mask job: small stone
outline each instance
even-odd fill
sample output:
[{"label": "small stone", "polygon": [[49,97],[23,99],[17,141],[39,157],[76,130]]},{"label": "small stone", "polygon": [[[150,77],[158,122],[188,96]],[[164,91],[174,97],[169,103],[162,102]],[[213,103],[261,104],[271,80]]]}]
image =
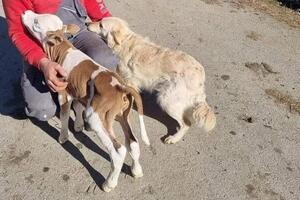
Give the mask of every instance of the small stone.
[{"label": "small stone", "polygon": [[44,167],[43,170],[43,172],[48,172],[50,168],[48,167]]},{"label": "small stone", "polygon": [[230,76],[228,75],[222,75],[221,78],[222,80],[226,80],[225,81],[230,79]]},{"label": "small stone", "polygon": [[234,131],[233,131],[228,132],[232,135],[236,135],[238,134]]},{"label": "small stone", "polygon": [[65,181],[67,181],[71,178],[67,175],[65,173],[62,177],[62,179]]}]

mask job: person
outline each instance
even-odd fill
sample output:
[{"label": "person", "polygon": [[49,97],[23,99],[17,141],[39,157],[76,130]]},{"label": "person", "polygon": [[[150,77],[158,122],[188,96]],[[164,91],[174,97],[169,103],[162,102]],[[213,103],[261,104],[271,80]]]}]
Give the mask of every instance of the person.
[{"label": "person", "polygon": [[80,31],[75,35],[69,39],[74,46],[89,56],[97,62],[110,70],[115,70],[119,60],[117,56],[113,54],[111,50],[101,38],[96,34],[88,31],[85,24],[88,16],[93,21],[97,21],[112,15],[109,11],[102,0],[51,0],[47,1],[41,0],[3,0],[3,6],[8,25],[9,36],[21,54],[24,58],[24,68],[21,80],[21,86],[25,102],[25,112],[27,116],[35,118],[42,121],[46,121],[53,117],[58,109],[56,104],[57,100],[56,92],[64,90],[67,86],[67,82],[63,82],[59,77],[65,77],[66,73],[62,66],[48,59],[40,44],[34,39],[22,24],[21,19],[21,15],[27,10],[31,10],[39,14],[46,13],[56,14],[62,20],[64,24],[76,24],[80,27]]}]

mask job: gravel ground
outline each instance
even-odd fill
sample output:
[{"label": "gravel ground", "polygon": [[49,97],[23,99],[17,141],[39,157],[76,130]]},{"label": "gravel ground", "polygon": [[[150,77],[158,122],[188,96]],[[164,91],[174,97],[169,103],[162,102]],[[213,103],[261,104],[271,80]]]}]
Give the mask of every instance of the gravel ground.
[{"label": "gravel ground", "polygon": [[[114,15],[126,19],[136,32],[149,37],[158,44],[185,51],[196,58],[205,66],[207,78],[206,84],[208,100],[217,113],[218,125],[210,134],[193,127],[182,141],[174,145],[165,145],[159,139],[175,128],[176,124],[160,110],[151,96],[144,95],[145,108],[148,114],[146,118],[146,127],[152,143],[151,147],[147,147],[141,143],[141,160],[144,170],[144,178],[134,180],[130,175],[128,168],[131,160],[127,159],[120,177],[118,187],[110,193],[105,193],[93,185],[101,185],[109,170],[110,165],[108,156],[94,133],[90,132],[71,134],[69,142],[62,146],[57,142],[59,127],[59,119],[53,119],[47,124],[26,119],[21,120],[17,113],[22,109],[21,91],[18,84],[21,71],[21,60],[14,48],[8,40],[4,15],[2,9],[0,20],[0,136],[0,200],[79,199],[137,199],[150,200],[154,199],[237,200],[251,199],[272,200],[300,200],[300,194],[300,94],[299,68],[300,62],[300,31],[257,10],[238,7],[228,1],[189,0],[173,1],[147,0],[142,1],[136,0],[107,0],[108,6]],[[134,131],[139,132],[136,113],[132,118]]]}]

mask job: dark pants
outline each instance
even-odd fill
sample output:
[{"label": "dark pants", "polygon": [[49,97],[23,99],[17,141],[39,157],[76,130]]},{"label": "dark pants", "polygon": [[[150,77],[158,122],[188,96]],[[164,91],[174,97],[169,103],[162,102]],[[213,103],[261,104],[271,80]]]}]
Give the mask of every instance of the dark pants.
[{"label": "dark pants", "polygon": [[[27,116],[33,117],[38,119],[42,121],[46,121],[51,118],[55,115],[57,108],[57,104],[54,102],[57,101],[57,95],[51,92],[44,80],[44,77],[41,71],[32,66],[29,66],[26,62],[24,65],[24,72],[22,76],[21,84],[24,97],[26,105],[25,110]],[[115,71],[116,68],[119,61],[118,57],[113,54],[111,50],[106,44],[99,36],[94,33],[84,30],[71,40],[74,46],[80,50],[85,53],[98,63],[110,70]]]}]

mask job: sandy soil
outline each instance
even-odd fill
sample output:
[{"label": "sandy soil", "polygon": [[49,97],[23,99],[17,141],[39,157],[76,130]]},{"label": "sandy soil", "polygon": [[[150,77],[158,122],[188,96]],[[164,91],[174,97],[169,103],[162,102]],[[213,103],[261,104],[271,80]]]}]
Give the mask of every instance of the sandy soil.
[{"label": "sandy soil", "polygon": [[[150,200],[154,199],[237,200],[251,199],[272,200],[300,200],[300,118],[299,114],[300,90],[300,36],[300,31],[258,10],[238,7],[228,1],[189,0],[173,1],[149,0],[130,0],[125,1],[113,0],[106,2],[114,15],[124,18],[136,32],[149,37],[159,44],[188,52],[205,66],[207,77],[206,83],[208,100],[214,107],[217,114],[218,126],[209,134],[193,127],[182,141],[174,145],[165,145],[160,140],[165,134],[174,132],[176,125],[173,121],[160,111],[152,97],[148,95],[143,96],[147,113],[146,125],[152,144],[150,149],[141,143],[141,160],[144,170],[144,177],[136,180],[130,176],[129,169],[130,160],[127,159],[120,177],[118,187],[108,195],[93,185],[101,185],[108,172],[110,165],[108,156],[94,133],[88,132],[70,135],[70,142],[62,146],[57,142],[59,122],[56,118],[47,123],[42,123],[26,119],[21,120],[18,114],[23,105],[18,83],[21,72],[21,60],[15,49],[8,40],[6,25],[2,9],[0,20],[0,136],[0,200],[83,199],[137,199]],[[136,114],[132,119],[135,132],[139,132]]]}]

